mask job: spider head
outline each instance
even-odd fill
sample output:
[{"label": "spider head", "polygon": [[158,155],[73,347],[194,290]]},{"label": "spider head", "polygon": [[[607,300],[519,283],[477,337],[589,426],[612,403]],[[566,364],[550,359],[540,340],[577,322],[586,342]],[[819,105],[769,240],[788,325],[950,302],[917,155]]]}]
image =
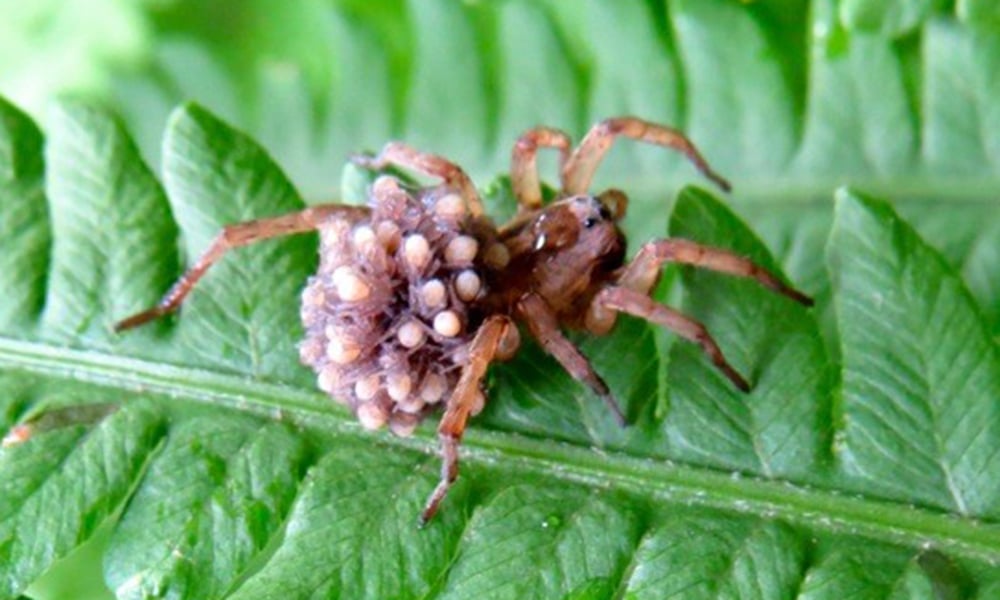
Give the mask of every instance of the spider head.
[{"label": "spider head", "polygon": [[616,222],[624,215],[625,195],[617,190],[610,190],[598,196],[583,194],[570,196],[554,202],[539,212],[531,225],[535,251],[559,251],[581,244],[592,247],[603,239],[620,236]]},{"label": "spider head", "polygon": [[590,273],[596,270],[611,270],[620,266],[625,250],[625,239],[617,224],[618,220],[623,216],[626,199],[621,191],[611,190],[598,196],[583,194],[566,197],[547,206],[535,216],[527,229],[531,242],[530,252],[546,264],[546,268],[555,268],[581,274]]}]

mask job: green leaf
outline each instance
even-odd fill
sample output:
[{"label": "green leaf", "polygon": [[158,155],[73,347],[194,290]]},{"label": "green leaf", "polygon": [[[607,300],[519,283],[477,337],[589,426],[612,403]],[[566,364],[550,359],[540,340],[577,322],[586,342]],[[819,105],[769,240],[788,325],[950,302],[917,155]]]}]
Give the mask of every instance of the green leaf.
[{"label": "green leaf", "polygon": [[912,229],[897,217],[888,205],[845,190],[838,194],[835,221],[828,252],[835,294],[844,363],[842,457],[846,470],[889,495],[935,505],[962,514],[994,516],[1000,508],[1000,408],[995,401],[1000,395],[1000,354],[987,331],[966,288],[938,254],[922,242]]},{"label": "green leaf", "polygon": [[[914,94],[906,67],[918,48],[896,43],[884,36],[861,32],[847,32],[837,21],[833,2],[815,2],[809,51],[813,60],[813,70],[809,73],[808,110],[805,116],[803,143],[796,158],[796,166],[816,177],[866,177],[872,173],[884,175],[912,169],[919,150],[920,123],[913,116]],[[839,5],[843,11],[848,3]]]},{"label": "green leaf", "polygon": [[627,587],[629,598],[650,598],[669,597],[682,594],[686,597],[725,597],[756,598],[785,597],[796,592],[802,584],[801,573],[806,563],[806,548],[801,538],[784,525],[766,521],[755,522],[741,519],[702,518],[669,519],[644,537],[636,553],[636,565]]},{"label": "green leaf", "polygon": [[959,0],[956,4],[956,11],[960,19],[970,24],[995,27],[1000,24],[1000,4],[993,0]]},{"label": "green leaf", "polygon": [[[412,63],[405,113],[409,117],[405,137],[412,144],[423,147],[433,147],[437,152],[448,154],[463,150],[469,154],[468,139],[483,141],[490,140],[490,120],[487,106],[492,102],[483,53],[478,51],[476,24],[473,15],[461,5],[447,0],[423,0],[418,3],[410,0],[406,3],[411,9],[412,27],[418,31],[441,31],[443,35],[422,35],[414,37]],[[455,57],[449,62],[448,85],[441,85],[435,74],[441,56]],[[474,154],[468,158],[473,163],[483,160]]]},{"label": "green leaf", "polygon": [[618,587],[639,534],[639,520],[624,502],[611,503],[578,490],[511,486],[494,496],[486,507],[476,513],[464,530],[461,547],[449,572],[441,596],[447,598],[494,597],[608,597]]},{"label": "green leaf", "polygon": [[[749,396],[740,392],[706,360],[700,349],[692,344],[675,344],[671,350],[668,389],[671,407],[664,420],[665,431],[677,455],[693,462],[702,462],[766,475],[807,477],[823,469],[830,456],[829,432],[832,373],[813,312],[752,282],[690,269],[685,272],[686,308],[707,327],[736,369],[749,377],[755,387]],[[705,192],[688,188],[680,193],[671,218],[670,235],[729,249],[775,271],[776,263],[762,244],[729,210]]]},{"label": "green leaf", "polygon": [[892,35],[897,35],[909,32],[926,19],[938,5],[943,4],[938,0],[891,0],[880,2],[869,0],[842,0],[839,5],[840,17],[848,27],[866,30],[873,30]]},{"label": "green leaf", "polygon": [[[419,597],[428,593],[460,543],[464,518],[461,511],[447,511],[434,526],[423,529],[416,527],[416,517],[434,485],[435,465],[413,455],[388,448],[364,448],[355,443],[337,445],[311,470],[285,528],[285,537],[272,558],[235,593],[235,598],[261,598],[289,594],[293,597],[328,596],[385,598],[396,597]],[[359,559],[368,563],[364,569],[358,569]],[[462,499],[462,488],[456,496]]]},{"label": "green leaf", "polygon": [[[686,63],[688,100],[685,130],[722,171],[741,178],[756,178],[781,172],[793,156],[797,143],[797,123],[789,116],[795,114],[794,97],[790,82],[783,70],[782,56],[774,54],[776,49],[767,40],[766,25],[733,2],[704,2],[696,0],[675,0],[672,14],[679,54],[688,57]],[[755,81],[754,85],[740,85],[741,81]],[[766,139],[766,151],[759,150]]]},{"label": "green leaf", "polygon": [[[191,316],[180,321],[176,334],[180,351],[190,364],[210,365],[263,376],[293,372],[299,368],[294,342],[287,334],[301,330],[295,310],[281,310],[294,300],[307,275],[315,270],[315,241],[300,237],[268,242],[236,251],[241,261],[227,261],[213,268],[185,308]],[[173,113],[164,144],[164,178],[174,214],[183,232],[188,257],[198,257],[219,233],[223,225],[301,209],[303,204],[287,179],[257,144],[236,132],[198,106],[185,106]],[[280,285],[261,276],[270,271],[283,274]],[[161,279],[160,289],[165,289],[175,275]],[[124,314],[141,309],[143,305],[134,303]]]},{"label": "green leaf", "polygon": [[[996,174],[999,165],[1000,133],[995,129],[1000,123],[1000,115],[993,101],[1000,85],[992,75],[1000,62],[1000,35],[972,33],[949,22],[932,23],[927,29],[927,104],[931,111],[926,125],[927,149],[927,161],[937,170],[967,177],[973,180],[984,172]],[[962,90],[962,94],[956,96],[955,90]]]},{"label": "green leaf", "polygon": [[12,332],[27,326],[41,309],[44,299],[44,280],[47,269],[49,246],[49,231],[45,224],[47,215],[43,194],[43,163],[41,159],[42,136],[36,125],[22,113],[4,100],[0,98],[0,289],[4,289],[5,299],[0,304],[0,328]]},{"label": "green leaf", "polygon": [[162,282],[177,274],[176,229],[170,218],[164,194],[149,169],[141,163],[137,149],[118,121],[105,112],[80,103],[62,103],[53,109],[49,116],[51,130],[46,147],[46,187],[53,230],[60,233],[53,238],[43,323],[46,337],[77,343],[85,338],[90,346],[105,347],[123,341],[111,332],[115,315],[155,302],[162,290]]},{"label": "green leaf", "polygon": [[[98,423],[81,406],[71,406],[58,413],[52,410],[35,424],[28,440],[0,451],[0,471],[3,475],[0,491],[0,598],[16,595],[39,576],[54,560],[62,557],[87,538],[107,519],[111,517],[126,498],[163,432],[162,421],[156,411],[145,403],[136,402],[120,408]],[[38,404],[55,404],[67,401],[64,391],[48,382],[40,384],[32,378],[4,372],[5,389],[17,389],[34,395]],[[76,392],[107,402],[110,407],[120,401],[120,394],[78,385]]]},{"label": "green leaf", "polygon": [[188,420],[171,428],[169,439],[148,473],[149,484],[142,486],[132,499],[127,512],[112,536],[106,559],[106,579],[119,598],[141,598],[158,595],[164,587],[183,597],[209,598],[222,596],[251,561],[278,532],[296,491],[304,464],[304,441],[282,425],[247,418],[217,419],[212,417]]}]

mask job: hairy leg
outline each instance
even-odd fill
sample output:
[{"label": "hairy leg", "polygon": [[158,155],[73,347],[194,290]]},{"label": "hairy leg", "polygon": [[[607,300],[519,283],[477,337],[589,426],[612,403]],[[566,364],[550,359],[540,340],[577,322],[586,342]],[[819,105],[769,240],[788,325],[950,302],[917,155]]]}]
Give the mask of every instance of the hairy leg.
[{"label": "hairy leg", "polygon": [[301,211],[275,217],[259,219],[225,226],[202,255],[172,286],[155,306],[122,320],[115,325],[115,330],[120,331],[141,325],[176,310],[207,270],[229,250],[272,238],[301,233],[317,229],[332,216],[341,216],[354,220],[362,218],[368,214],[368,209],[363,207],[330,204],[311,207]]},{"label": "hairy leg", "polygon": [[728,181],[714,171],[702,156],[692,142],[677,130],[633,117],[619,117],[605,120],[593,127],[583,139],[564,166],[562,175],[563,191],[566,195],[581,194],[586,192],[589,187],[595,171],[616,138],[621,136],[661,146],[673,148],[685,154],[698,170],[722,189],[728,192],[731,187]]},{"label": "hairy leg", "polygon": [[680,336],[699,345],[717,368],[738,388],[747,393],[750,389],[750,385],[726,360],[717,344],[701,323],[677,311],[656,302],[644,294],[624,287],[611,286],[598,293],[593,302],[601,305],[604,309],[630,314],[670,329]]},{"label": "hairy leg", "polygon": [[814,300],[782,282],[777,276],[746,258],[724,249],[707,246],[684,239],[663,239],[647,243],[640,249],[635,258],[622,272],[617,281],[619,285],[647,293],[655,283],[655,276],[666,262],[685,264],[708,269],[732,275],[754,279],[762,285],[797,302],[806,306],[812,306]]},{"label": "hairy leg", "polygon": [[438,434],[442,455],[442,464],[440,481],[428,499],[420,519],[422,525],[427,523],[436,513],[440,504],[458,475],[458,448],[483,377],[489,365],[495,358],[507,333],[508,328],[516,326],[508,317],[500,315],[490,317],[480,326],[470,346],[469,359],[463,370],[457,385],[447,403],[445,412],[438,426]]},{"label": "hairy leg", "polygon": [[542,198],[536,158],[539,148],[554,148],[560,152],[560,170],[568,160],[571,143],[569,136],[560,130],[546,127],[536,127],[524,133],[516,142],[512,152],[511,171],[511,180],[513,191],[519,203],[519,212],[527,212],[541,208]]},{"label": "hairy leg", "polygon": [[[663,239],[649,242],[642,247],[631,262],[622,269],[615,282],[617,286],[627,288],[645,295],[649,294],[658,281],[664,262],[686,264],[732,275],[754,279],[764,286],[806,306],[813,306],[811,298],[782,282],[777,276],[746,258],[726,250],[707,246],[683,239]],[[606,333],[614,323],[614,312],[605,310],[601,305],[592,304],[586,318],[587,328],[596,333]]]},{"label": "hairy leg", "polygon": [[543,298],[533,293],[522,298],[517,307],[519,316],[523,319],[532,335],[547,352],[554,357],[573,378],[587,385],[602,399],[611,410],[616,419],[623,427],[626,423],[626,419],[617,401],[603,380],[593,369],[589,361],[562,333],[559,327],[557,318]]},{"label": "hairy leg", "polygon": [[360,166],[377,170],[392,166],[409,169],[428,176],[440,178],[446,186],[453,189],[461,196],[472,215],[477,216],[482,215],[484,211],[480,198],[470,178],[459,166],[438,155],[419,151],[408,145],[401,142],[389,142],[375,157],[365,156],[354,156],[351,161]]}]

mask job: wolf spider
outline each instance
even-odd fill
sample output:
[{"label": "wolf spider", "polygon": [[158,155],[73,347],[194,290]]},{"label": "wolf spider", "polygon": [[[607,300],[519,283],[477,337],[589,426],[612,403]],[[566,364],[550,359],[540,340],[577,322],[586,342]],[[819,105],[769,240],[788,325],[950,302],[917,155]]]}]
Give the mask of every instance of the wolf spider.
[{"label": "wolf spider", "polygon": [[[625,262],[626,240],[618,225],[627,208],[626,194],[614,189],[594,195],[587,191],[596,168],[616,138],[623,137],[679,150],[717,186],[728,191],[729,183],[713,171],[691,142],[677,130],[631,117],[607,119],[594,126],[574,150],[565,132],[540,126],[521,135],[512,152],[511,179],[519,210],[509,222],[497,228],[486,215],[472,181],[458,165],[399,143],[390,143],[375,157],[355,157],[356,163],[371,168],[399,167],[442,180],[438,185],[407,190],[397,179],[383,176],[373,184],[368,207],[325,204],[290,214],[226,226],[197,262],[187,270],[156,306],[117,323],[118,331],[140,325],[176,309],[211,265],[231,249],[275,237],[319,229],[321,266],[302,294],[302,316],[308,334],[300,349],[303,362],[317,370],[319,387],[351,408],[365,427],[375,429],[388,424],[394,433],[407,436],[422,418],[445,404],[438,431],[443,462],[440,478],[420,517],[424,524],[432,517],[458,474],[458,448],[468,420],[486,402],[481,384],[490,363],[512,357],[519,344],[519,324],[575,378],[596,392],[623,426],[626,418],[610,390],[585,357],[563,334],[564,327],[601,335],[610,332],[620,312],[663,326],[701,347],[708,358],[739,390],[749,391],[750,385],[729,363],[703,324],[649,298],[665,262],[687,264],[749,278],[806,306],[813,302],[766,270],[735,253],[682,239],[661,239],[645,243],[631,261]],[[544,205],[535,160],[540,148],[559,151],[561,187],[555,200]]]}]

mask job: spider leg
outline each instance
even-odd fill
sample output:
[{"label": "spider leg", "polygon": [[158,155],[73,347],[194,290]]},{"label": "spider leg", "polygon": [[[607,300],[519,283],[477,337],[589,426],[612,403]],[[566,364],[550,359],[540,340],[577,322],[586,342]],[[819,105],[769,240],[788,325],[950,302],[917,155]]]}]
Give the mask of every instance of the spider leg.
[{"label": "spider leg", "polygon": [[542,197],[536,159],[539,148],[556,148],[560,154],[560,170],[564,167],[569,157],[571,141],[568,135],[560,130],[546,127],[536,127],[524,133],[517,141],[512,151],[511,168],[511,181],[514,194],[518,201],[520,213],[536,210],[542,206]]},{"label": "spider leg", "polygon": [[559,362],[562,367],[575,379],[591,388],[607,405],[620,425],[626,425],[626,419],[617,401],[602,378],[594,371],[589,361],[561,332],[556,315],[542,297],[530,292],[519,301],[517,308],[519,314],[524,320],[530,332],[544,349]]},{"label": "spider leg", "polygon": [[663,263],[668,262],[692,265],[732,275],[754,279],[762,285],[797,302],[806,306],[812,306],[814,302],[811,298],[782,282],[777,276],[746,258],[724,249],[707,246],[687,240],[674,238],[657,240],[645,244],[637,254],[635,258],[622,272],[617,281],[619,285],[647,293],[652,289]]},{"label": "spider leg", "polygon": [[301,211],[280,216],[253,220],[225,226],[202,255],[171,287],[155,306],[120,321],[114,326],[115,331],[121,331],[141,325],[176,310],[195,285],[212,265],[216,262],[229,250],[268,239],[315,230],[335,214],[354,220],[364,217],[368,212],[368,208],[333,204],[310,207]]},{"label": "spider leg", "polygon": [[628,288],[617,286],[611,286],[604,289],[594,298],[593,303],[614,311],[630,314],[670,329],[678,335],[699,345],[717,368],[739,389],[745,392],[750,392],[750,385],[726,360],[717,344],[702,324],[696,320],[670,308],[655,302],[645,294]]},{"label": "spider leg", "polygon": [[[806,306],[813,306],[813,299],[787,285],[772,273],[746,258],[726,250],[707,246],[687,240],[674,238],[657,240],[644,244],[631,262],[622,269],[616,279],[616,285],[648,295],[659,280],[662,265],[668,262],[692,265],[742,277],[751,278],[768,288]],[[597,303],[592,303],[586,316],[587,330],[600,334],[610,330],[615,320],[615,314]]]},{"label": "spider leg", "polygon": [[483,215],[484,211],[480,198],[470,178],[459,166],[438,155],[422,152],[402,142],[390,142],[374,157],[359,155],[352,157],[352,162],[363,167],[377,170],[392,166],[409,169],[427,176],[441,178],[446,186],[455,190],[464,200],[469,211],[475,216]]},{"label": "spider leg", "polygon": [[445,412],[438,426],[438,434],[442,455],[441,476],[439,482],[428,499],[420,518],[421,525],[425,525],[436,513],[440,504],[458,475],[458,448],[481,382],[489,365],[495,358],[508,329],[516,326],[507,316],[495,315],[486,319],[477,332],[470,346],[468,363],[464,367],[455,389],[447,403]]},{"label": "spider leg", "polygon": [[728,181],[714,171],[692,143],[681,133],[673,128],[649,122],[633,117],[619,117],[605,120],[594,126],[583,139],[564,165],[562,173],[563,194],[569,195],[585,193],[589,187],[595,171],[616,137],[621,136],[653,144],[676,149],[685,154],[701,173],[725,191],[729,191],[731,187]]}]

